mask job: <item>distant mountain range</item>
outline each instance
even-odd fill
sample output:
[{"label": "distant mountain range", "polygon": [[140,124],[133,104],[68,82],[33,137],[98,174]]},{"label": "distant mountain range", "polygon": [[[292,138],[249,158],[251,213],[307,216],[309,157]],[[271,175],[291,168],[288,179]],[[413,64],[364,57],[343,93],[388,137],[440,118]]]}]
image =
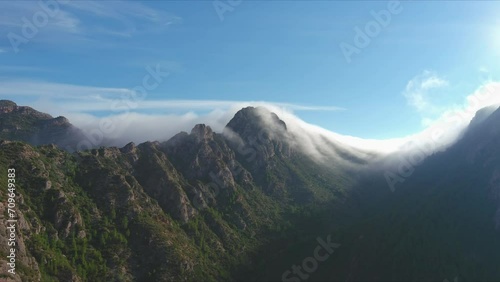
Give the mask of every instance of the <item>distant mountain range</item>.
[{"label": "distant mountain range", "polygon": [[[1,100],[0,106],[0,183],[7,183],[7,168],[15,167],[19,222],[17,276],[7,274],[6,257],[8,252],[6,223],[0,225],[0,274],[0,278],[15,281],[442,281],[493,281],[500,279],[500,110],[490,109],[480,112],[460,139],[447,150],[429,156],[392,192],[388,187],[382,168],[372,168],[370,156],[326,139],[323,151],[328,160],[312,158],[281,118],[263,108],[246,107],[235,114],[222,133],[214,133],[209,125],[197,124],[190,133],[182,132],[164,142],[130,143],[122,148],[105,147],[73,152],[85,134],[62,117],[54,118],[28,107],[21,107],[10,101]],[[325,261],[308,260],[327,240],[336,249]],[[7,190],[0,189],[0,214],[6,216]]]},{"label": "distant mountain range", "polygon": [[71,150],[75,150],[78,141],[84,138],[82,131],[72,125],[66,118],[61,116],[54,118],[48,114],[42,113],[30,107],[24,106],[19,106],[14,102],[6,100],[0,100],[0,139],[22,141],[26,142],[33,145],[54,144],[64,149]]}]

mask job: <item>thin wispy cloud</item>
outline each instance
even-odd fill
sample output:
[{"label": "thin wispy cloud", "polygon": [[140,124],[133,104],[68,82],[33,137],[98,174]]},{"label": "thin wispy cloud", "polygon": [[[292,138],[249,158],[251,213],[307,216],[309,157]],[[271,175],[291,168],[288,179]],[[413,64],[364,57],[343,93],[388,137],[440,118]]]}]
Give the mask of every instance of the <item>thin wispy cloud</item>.
[{"label": "thin wispy cloud", "polygon": [[435,73],[430,71],[425,70],[422,74],[416,76],[410,80],[407,84],[403,94],[407,100],[408,104],[414,108],[421,113],[430,112],[434,112],[436,109],[436,105],[433,104],[431,95],[435,94],[432,90],[441,88],[445,87],[449,85],[448,81],[440,77]]},{"label": "thin wispy cloud", "polygon": [[[409,137],[407,142],[399,149],[402,154],[406,149],[410,152],[415,149],[415,146],[407,146],[408,143],[432,144],[436,150],[441,150],[452,144],[460,137],[463,131],[471,122],[479,110],[489,107],[492,111],[500,106],[500,82],[487,82],[479,87],[476,91],[466,97],[462,104],[457,104],[449,105],[447,109],[442,112],[437,118],[429,121],[424,130]],[[437,141],[434,140],[436,136],[440,136]],[[439,131],[439,135],[435,134]]]},{"label": "thin wispy cloud", "polygon": [[[492,80],[490,75],[487,79],[483,79],[483,84],[479,86],[477,91],[465,97],[466,101],[460,101],[456,99],[451,99],[458,94],[452,92],[448,93],[450,82],[445,79],[434,72],[426,70],[409,81],[403,94],[406,98],[409,105],[413,107],[419,114],[421,118],[421,124],[426,128],[430,128],[436,126],[436,124],[445,124],[451,117],[462,116],[460,126],[454,126],[464,128],[477,111],[485,107],[500,104],[500,98],[499,83]],[[480,93],[488,93],[487,98]],[[487,68],[480,71],[487,71]]]},{"label": "thin wispy cloud", "polygon": [[[36,12],[45,12],[41,7],[39,2],[21,1],[4,1],[2,4],[2,18],[0,21],[0,30],[7,33],[10,32],[22,33],[22,27],[32,20]],[[39,29],[45,33],[78,33],[79,31],[80,20],[73,14],[62,9],[58,9],[51,15],[46,25]]]},{"label": "thin wispy cloud", "polygon": [[[181,18],[168,12],[153,9],[142,3],[130,1],[70,1],[66,3],[55,2],[57,6],[42,7],[45,2],[17,1],[7,1],[2,4],[2,17],[0,21],[0,32],[7,34],[11,33],[22,37],[26,37],[23,33],[27,25],[33,26],[33,18],[35,14],[45,13],[48,19],[47,23],[42,26],[35,26],[35,35],[28,37],[29,41],[50,45],[73,44],[78,43],[78,47],[114,47],[116,37],[131,38],[137,34],[161,32],[173,24],[181,22]],[[8,38],[4,37],[0,42],[11,45]]]},{"label": "thin wispy cloud", "polygon": [[169,25],[182,22],[180,17],[165,11],[153,9],[139,2],[125,1],[72,1],[65,6],[70,10],[74,10],[75,12],[84,14],[90,18],[97,17],[104,21],[99,26],[90,21],[85,21],[84,23],[89,31],[124,37],[130,37],[139,32],[157,32],[166,29]]},{"label": "thin wispy cloud", "polygon": [[[209,125],[217,132],[222,132],[225,126],[239,109],[249,106],[259,106],[266,107],[280,116],[286,123],[291,132],[300,137],[297,142],[301,146],[305,146],[311,150],[311,154],[320,157],[331,148],[330,144],[342,144],[357,149],[359,153],[372,151],[381,153],[400,152],[411,153],[405,144],[429,141],[436,129],[443,132],[438,144],[435,144],[435,151],[444,148],[453,142],[474,116],[477,110],[487,106],[500,105],[500,82],[487,83],[466,98],[463,105],[455,105],[448,110],[418,133],[399,138],[384,140],[365,139],[336,133],[306,122],[297,117],[293,112],[304,111],[337,111],[343,108],[332,106],[320,106],[260,101],[198,100],[146,100],[138,102],[136,107],[117,112],[112,110],[112,101],[120,101],[132,91],[125,88],[109,88],[38,82],[24,83],[18,84],[0,83],[0,95],[7,98],[22,95],[33,98],[31,106],[55,116],[62,115],[66,116],[77,126],[89,132],[95,131],[103,119],[111,120],[116,130],[105,138],[113,140],[111,145],[122,146],[131,141],[138,143],[155,140],[166,140],[181,131],[189,131],[195,124],[202,123]],[[422,88],[430,89],[442,83],[437,80],[426,80]],[[6,95],[10,90],[15,92]]]},{"label": "thin wispy cloud", "polygon": [[10,96],[14,97],[25,96],[64,99],[77,100],[88,99],[94,100],[105,99],[108,97],[120,97],[120,95],[134,93],[130,90],[125,88],[112,88],[100,87],[84,86],[68,84],[29,80],[5,80],[0,82],[0,95],[5,96]]},{"label": "thin wispy cloud", "polygon": [[[56,99],[61,107],[69,111],[78,112],[90,112],[111,111],[114,105],[124,100],[131,100],[135,93],[132,89],[124,88],[102,87],[87,86],[26,80],[0,81],[0,95],[16,97],[22,96],[33,97],[42,97],[45,99]],[[176,100],[172,99],[154,100],[145,99],[144,101],[138,101],[132,110],[212,110],[224,108],[225,109],[238,105],[242,107],[252,105],[256,106],[260,105],[269,104],[269,102],[255,101],[219,100]],[[276,106],[297,111],[336,111],[345,110],[344,108],[333,106],[302,105],[290,103],[277,103],[270,103]]]},{"label": "thin wispy cloud", "polygon": [[162,23],[166,25],[170,24],[173,21],[180,21],[181,18],[170,13],[151,8],[139,2],[127,1],[110,1],[106,2],[100,1],[72,1],[67,4],[67,6],[99,17],[113,19],[119,21],[126,21],[130,18],[134,18],[156,23]]},{"label": "thin wispy cloud", "polygon": [[[107,145],[123,146],[129,142],[141,143],[147,141],[165,141],[181,131],[189,132],[195,125],[201,123],[209,125],[215,132],[222,133],[228,122],[234,117],[235,113],[244,107],[251,106],[263,107],[275,113],[286,122],[289,132],[295,137],[294,144],[312,154],[311,156],[318,159],[324,158],[326,153],[330,157],[336,154],[331,144],[343,144],[348,148],[354,147],[364,150],[369,150],[394,148],[402,142],[401,140],[367,140],[350,136],[341,135],[303,121],[293,113],[298,110],[323,110],[323,107],[306,107],[298,105],[263,102],[221,101],[189,101],[190,105],[213,109],[199,113],[193,110],[181,114],[177,113],[163,113],[159,114],[141,113],[134,111],[119,113],[113,113],[103,116],[97,116],[91,113],[75,112],[63,105],[45,101],[46,102],[37,102],[37,108],[42,110],[51,111],[58,110],[57,115],[65,115],[77,126],[89,134],[96,131],[104,120],[113,125],[114,130],[105,136],[111,143]],[[184,107],[184,101],[177,101],[179,107]],[[65,113],[62,111],[71,111]]]},{"label": "thin wispy cloud", "polygon": [[469,123],[478,111],[484,108],[492,106],[500,106],[500,82],[488,81],[482,85],[473,93],[467,96],[462,104],[451,104],[446,107],[436,119],[429,119],[428,124],[431,127],[448,123],[448,127],[451,125],[456,128],[464,127],[469,124]]},{"label": "thin wispy cloud", "polygon": [[9,65],[0,65],[0,72],[8,73],[21,72],[42,72],[47,71],[47,69],[33,66],[29,66]]},{"label": "thin wispy cloud", "polygon": [[[260,101],[249,101],[227,100],[146,100],[138,103],[134,110],[175,110],[196,111],[222,109],[226,109],[235,106],[243,107],[250,106],[261,106],[271,104],[277,107],[284,108],[295,111],[341,111],[346,109],[340,107],[332,106],[298,105],[300,104]],[[114,101],[120,102],[117,100],[111,100],[107,99],[100,102],[86,103],[62,103],[61,105],[65,108],[74,111],[91,113],[90,112],[110,111]]]}]

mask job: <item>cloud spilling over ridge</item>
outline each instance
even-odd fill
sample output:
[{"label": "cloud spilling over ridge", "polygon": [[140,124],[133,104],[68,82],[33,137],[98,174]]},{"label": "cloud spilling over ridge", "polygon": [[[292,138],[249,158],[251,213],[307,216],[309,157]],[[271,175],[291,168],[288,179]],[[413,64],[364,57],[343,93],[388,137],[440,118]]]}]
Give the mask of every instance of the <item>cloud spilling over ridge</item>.
[{"label": "cloud spilling over ridge", "polygon": [[437,118],[428,122],[428,126],[422,131],[406,138],[406,142],[398,150],[398,152],[406,152],[414,150],[416,145],[419,147],[426,143],[429,148],[429,153],[443,149],[454,142],[461,135],[463,131],[469,124],[479,110],[491,106],[497,107],[500,106],[500,83],[496,82],[489,82],[479,87],[474,93],[467,97],[463,104],[451,105]]},{"label": "cloud spilling over ridge", "polygon": [[496,82],[487,82],[466,98],[464,104],[460,105],[452,105],[437,118],[430,123],[430,125],[421,132],[408,137],[397,150],[383,158],[378,159],[371,163],[370,167],[378,171],[385,170],[384,176],[391,190],[394,191],[396,184],[404,181],[404,179],[413,173],[414,168],[425,160],[429,156],[439,151],[443,151],[460,139],[463,135],[475,131],[467,131],[468,128],[473,128],[485,120],[494,112],[499,110],[500,104],[500,83]]},{"label": "cloud spilling over ridge", "polygon": [[[489,82],[481,87],[467,98],[463,105],[453,105],[438,118],[432,121],[427,128],[420,132],[412,135],[394,139],[384,140],[374,140],[358,138],[353,136],[342,135],[308,123],[296,116],[293,112],[303,110],[339,110],[334,107],[311,107],[287,104],[277,104],[262,102],[216,101],[143,101],[134,111],[122,112],[104,116],[99,116],[93,113],[85,112],[85,108],[80,103],[68,104],[60,104],[54,103],[49,100],[39,100],[35,108],[56,115],[64,115],[69,118],[72,123],[84,130],[91,141],[97,146],[122,146],[132,141],[138,143],[149,141],[165,141],[181,131],[190,132],[194,125],[202,123],[211,126],[214,131],[221,133],[226,125],[236,112],[245,107],[250,106],[264,107],[278,115],[287,125],[288,130],[293,136],[293,142],[311,156],[319,159],[336,155],[339,147],[360,158],[367,160],[393,153],[410,153],[416,149],[427,148],[427,153],[431,154],[446,147],[459,137],[464,128],[468,125],[478,110],[487,106],[500,104],[500,82]],[[157,109],[168,108],[173,108],[179,110],[185,110],[180,114],[144,114],[141,110],[153,108]],[[101,105],[96,109],[109,107],[109,101],[103,100]],[[192,111],[185,112],[188,108],[203,110],[198,112]],[[140,106],[143,102],[144,108]]]},{"label": "cloud spilling over ridge", "polygon": [[[319,161],[339,160],[348,156],[363,160],[367,160],[373,158],[375,152],[380,154],[386,151],[390,151],[390,147],[397,145],[402,141],[398,139],[388,140],[370,140],[339,134],[306,122],[299,118],[290,110],[278,107],[272,104],[262,105],[268,110],[275,113],[282,120],[286,123],[288,135],[287,141],[297,150],[304,152],[308,155]],[[270,128],[278,125],[274,122],[270,120],[263,120],[263,126]],[[262,116],[266,116],[265,112],[261,111]]]},{"label": "cloud spilling over ridge", "polygon": [[[291,113],[295,111],[332,111],[343,110],[340,108],[319,106],[321,107],[280,103],[228,101],[200,101],[178,100],[148,101],[140,102],[138,108],[134,111],[123,111],[112,115],[100,116],[87,112],[109,109],[109,103],[102,103],[94,102],[90,104],[64,103],[57,104],[49,101],[39,100],[36,106],[37,109],[58,115],[64,115],[76,126],[82,129],[89,137],[93,144],[98,146],[103,145],[122,146],[130,142],[141,143],[147,141],[165,141],[181,131],[189,132],[197,124],[207,124],[216,132],[221,133],[232,117],[241,109],[248,106],[264,107],[272,111],[289,116],[295,120],[301,121]],[[179,111],[192,110],[181,114],[147,114],[140,111],[160,109]],[[205,112],[200,115],[199,111]]]},{"label": "cloud spilling over ridge", "polygon": [[407,100],[408,104],[413,107],[419,112],[431,112],[436,110],[435,106],[432,104],[430,95],[432,91],[449,85],[448,81],[440,77],[434,72],[426,70],[421,74],[416,76],[408,82],[404,91],[403,94]]}]

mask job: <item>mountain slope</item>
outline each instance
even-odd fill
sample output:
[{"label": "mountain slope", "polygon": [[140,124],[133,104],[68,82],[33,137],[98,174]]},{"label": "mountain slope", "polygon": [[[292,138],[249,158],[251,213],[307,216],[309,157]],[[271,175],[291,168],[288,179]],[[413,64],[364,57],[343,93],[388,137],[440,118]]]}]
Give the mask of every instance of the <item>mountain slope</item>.
[{"label": "mountain slope", "polygon": [[[388,186],[383,177],[383,172],[370,176],[370,182],[380,193],[389,195],[377,204],[367,207],[364,216],[350,231],[353,239],[348,244],[343,262],[329,265],[330,270],[319,274],[319,279],[336,279],[344,281],[435,281],[452,280],[456,277],[460,281],[500,281],[500,271],[497,264],[500,259],[500,217],[499,186],[500,172],[500,109],[489,115],[479,112],[460,140],[446,151],[432,155],[416,168],[413,174],[402,183],[394,193],[388,193]],[[367,180],[363,185],[369,185]]]},{"label": "mountain slope", "polygon": [[[227,126],[233,131],[231,137],[213,132],[207,125],[196,125],[190,134],[182,133],[165,142],[148,142],[138,145],[131,143],[122,148],[103,148],[73,153],[66,152],[53,145],[37,147],[20,142],[3,141],[0,145],[0,160],[2,171],[11,166],[16,169],[17,192],[21,201],[19,212],[26,222],[19,237],[26,246],[19,264],[20,278],[30,280],[83,281],[220,281],[236,279],[248,271],[255,272],[255,262],[266,254],[265,246],[277,242],[295,241],[303,222],[314,215],[310,211],[318,211],[333,203],[340,205],[346,201],[346,188],[351,179],[341,172],[322,166],[298,152],[294,152],[282,138],[286,134],[286,125],[276,115],[259,109],[259,113],[275,117],[274,121],[282,128],[281,137],[273,136],[252,107],[240,111]],[[34,127],[40,120],[50,120],[49,116],[29,112],[34,116],[26,128]],[[260,139],[250,143],[247,137],[258,136],[260,132],[268,132]],[[1,202],[6,200],[5,191],[0,191]],[[7,234],[5,229],[0,229],[3,240]],[[287,245],[274,245],[277,250]],[[9,115],[4,121],[12,122]],[[15,108],[11,111],[26,111]]]},{"label": "mountain slope", "polygon": [[[307,281],[440,281],[457,279],[461,281],[500,281],[500,271],[496,263],[500,260],[500,110],[488,109],[480,111],[459,140],[447,150],[430,156],[392,193],[381,170],[362,170],[369,161],[348,148],[327,140],[323,143],[326,160],[311,157],[297,141],[301,139],[276,115],[262,108],[247,107],[239,111],[228,124],[223,133],[215,133],[208,125],[198,124],[189,133],[183,131],[165,142],[130,143],[122,148],[108,147],[71,153],[53,145],[36,146],[31,137],[46,134],[38,124],[53,120],[50,116],[3,101],[0,121],[5,131],[1,138],[31,140],[32,144],[0,140],[0,169],[15,168],[19,221],[17,281],[206,281],[302,281],[305,273],[290,272],[309,258],[322,238],[335,244],[339,248],[307,276]],[[7,237],[6,223],[0,226],[0,260],[2,273],[6,273]],[[6,220],[7,193],[3,188],[0,192],[0,212]],[[65,126],[63,121],[52,133],[65,143]],[[2,173],[0,183],[7,183],[6,174]]]},{"label": "mountain slope", "polygon": [[71,151],[75,151],[79,140],[84,140],[84,135],[79,129],[75,127],[65,118],[61,116],[56,118],[44,113],[39,112],[29,107],[23,106],[19,106],[12,101],[4,100],[0,100],[0,139],[22,141],[35,145],[51,144],[55,144],[62,148]]}]

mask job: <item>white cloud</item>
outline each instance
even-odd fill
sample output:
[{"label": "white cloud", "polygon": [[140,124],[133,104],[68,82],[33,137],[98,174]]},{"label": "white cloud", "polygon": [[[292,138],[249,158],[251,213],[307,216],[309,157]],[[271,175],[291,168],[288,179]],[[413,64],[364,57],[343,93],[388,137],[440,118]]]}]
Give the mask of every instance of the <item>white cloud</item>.
[{"label": "white cloud", "polygon": [[421,74],[416,76],[409,81],[406,86],[405,90],[403,94],[407,100],[408,104],[413,107],[419,112],[432,112],[436,110],[436,106],[431,102],[430,94],[431,90],[448,86],[449,82],[440,77],[436,73],[429,71],[425,71]]},{"label": "white cloud", "polygon": [[[463,105],[455,105],[441,114],[439,118],[427,121],[427,125],[424,130],[415,134],[388,140],[379,140],[365,139],[338,134],[304,121],[295,115],[294,111],[311,110],[340,110],[336,107],[316,106],[307,106],[294,104],[251,101],[207,100],[146,100],[138,104],[137,107],[127,112],[110,112],[110,101],[125,94],[129,94],[130,90],[122,88],[107,88],[35,82],[0,83],[0,94],[3,98],[8,91],[14,91],[11,97],[18,97],[25,94],[39,99],[27,105],[56,116],[63,115],[67,117],[77,126],[84,129],[90,136],[98,130],[104,118],[111,122],[116,129],[105,134],[106,138],[114,140],[112,145],[122,146],[131,141],[138,143],[155,140],[164,141],[181,131],[190,131],[195,124],[202,123],[209,125],[219,134],[237,111],[246,106],[263,106],[274,112],[287,123],[288,130],[295,135],[294,143],[318,159],[327,159],[331,157],[338,157],[337,145],[362,158],[375,158],[374,152],[384,155],[393,152],[399,152],[398,156],[411,153],[417,148],[413,144],[430,144],[429,154],[447,147],[458,137],[474,116],[477,110],[487,106],[500,105],[500,83],[492,82],[481,86],[464,101]],[[441,138],[435,139],[436,132],[441,132]],[[427,85],[436,85],[436,81]],[[94,115],[93,111],[101,111]],[[102,117],[102,112],[108,113]]]},{"label": "white cloud", "polygon": [[397,151],[412,153],[416,148],[411,144],[427,144],[430,149],[426,152],[430,154],[436,151],[444,149],[455,141],[469,124],[479,110],[491,106],[496,107],[500,106],[500,82],[489,82],[480,87],[473,93],[468,96],[462,105],[451,105],[438,116],[440,117],[433,119],[426,119],[426,127],[423,131],[408,137],[406,141]]},{"label": "white cloud", "polygon": [[[249,106],[264,106],[270,104],[274,105],[278,107],[298,111],[335,111],[346,110],[342,108],[333,106],[327,106],[301,105],[290,103],[269,102],[257,101],[216,100],[145,100],[138,103],[131,108],[134,110],[202,110],[225,109],[238,105],[242,107]],[[89,102],[77,103],[68,102],[60,104],[65,108],[73,111],[84,112],[109,111],[112,110],[112,106],[115,102],[120,104],[119,100],[114,100],[106,99],[101,102],[87,103]]]},{"label": "white cloud", "polygon": [[[24,96],[37,97],[42,97],[45,99],[57,99],[57,105],[67,111],[76,112],[86,112],[111,111],[121,107],[113,107],[123,105],[122,101],[127,101],[128,106],[134,104],[132,107],[128,107],[127,110],[171,110],[175,109],[184,110],[203,110],[226,109],[236,105],[245,106],[252,105],[256,106],[269,104],[268,102],[252,101],[216,100],[170,100],[166,99],[160,100],[146,100],[134,102],[132,98],[135,91],[125,88],[99,87],[56,83],[32,80],[0,80],[0,95],[14,97]],[[275,106],[292,110],[301,111],[333,111],[346,110],[340,107],[330,106],[299,105],[290,103],[271,103]],[[9,66],[4,69],[9,71]]]},{"label": "white cloud", "polygon": [[[57,115],[61,114],[66,116],[77,126],[83,129],[89,137],[99,140],[105,138],[112,141],[105,145],[123,146],[132,141],[137,144],[147,141],[165,141],[181,131],[189,132],[197,124],[208,124],[215,132],[222,133],[226,125],[240,109],[249,106],[262,106],[275,113],[285,122],[292,137],[291,142],[296,148],[305,152],[314,159],[322,161],[342,160],[338,151],[339,147],[363,159],[369,159],[377,156],[372,152],[386,153],[392,151],[403,143],[405,139],[381,140],[368,140],[350,136],[341,135],[308,123],[297,117],[292,109],[301,108],[301,106],[286,104],[290,107],[283,107],[274,103],[258,102],[211,101],[210,106],[219,106],[202,115],[192,111],[182,114],[148,114],[133,112],[127,112],[100,117],[90,114],[75,112],[65,112],[60,111]],[[104,121],[111,124],[115,129],[110,132],[105,132],[100,125]],[[50,103],[38,104],[38,109],[54,110],[54,105]],[[202,106],[206,101],[198,101],[198,106]],[[62,109],[68,109],[64,105]]]},{"label": "white cloud", "polygon": [[441,114],[438,118],[429,120],[429,126],[432,127],[438,126],[460,128],[467,126],[478,110],[487,107],[500,105],[500,82],[488,82],[480,86],[475,92],[468,96],[466,98],[462,105],[449,105],[447,109],[441,113]]},{"label": "white cloud", "polygon": [[[369,154],[375,152],[383,155],[394,153],[397,160],[414,154],[416,150],[421,151],[428,155],[444,149],[454,143],[475,116],[477,111],[486,107],[498,108],[500,105],[500,82],[489,82],[482,85],[465,99],[462,105],[453,105],[439,115],[439,117],[433,120],[429,119],[426,126],[422,131],[406,136],[398,138],[382,140],[364,139],[352,136],[341,135],[311,124],[305,122],[290,112],[276,112],[289,126],[296,134],[299,138],[301,144],[310,150],[310,154],[320,158],[334,154],[336,153],[328,150],[328,143],[321,138],[325,136],[330,143],[339,144],[343,147],[358,149],[350,152],[366,158],[375,157]],[[440,85],[443,83],[435,79],[427,85]]]},{"label": "white cloud", "polygon": [[[153,114],[147,114],[133,111],[118,113],[109,113],[105,116],[75,111],[75,107],[68,107],[68,104],[62,104],[52,100],[42,99],[29,105],[39,110],[57,116],[62,115],[67,117],[73,124],[82,129],[90,136],[102,136],[111,141],[105,145],[123,146],[129,142],[141,143],[147,141],[165,141],[181,131],[189,131],[197,124],[203,123],[211,126],[214,131],[221,133],[226,125],[238,110],[248,106],[258,106],[265,107],[276,113],[288,123],[299,124],[291,127],[298,137],[301,133],[297,130],[307,125],[293,114],[293,110],[316,110],[316,107],[304,107],[300,105],[259,102],[229,101],[198,101],[194,100],[170,101],[171,105],[164,109],[167,113]],[[109,132],[100,128],[104,120],[111,123],[115,129]],[[185,113],[168,113],[172,109],[183,109]],[[160,108],[168,103],[162,104],[162,101],[153,101],[150,105],[160,102]],[[196,110],[207,110],[200,114]],[[307,144],[302,141],[298,144]],[[324,110],[321,106],[318,110]]]},{"label": "white cloud", "polygon": [[156,9],[151,8],[139,2],[123,1],[113,1],[109,2],[97,1],[71,1],[65,6],[67,7],[81,11],[98,17],[112,19],[124,22],[131,18],[139,19],[142,21],[147,21],[166,25],[170,24],[174,21],[180,21],[181,18],[170,13]]},{"label": "white cloud", "polygon": [[74,85],[31,80],[5,80],[0,82],[0,95],[17,97],[20,96],[26,96],[50,98],[69,99],[89,99],[96,100],[103,99],[103,97],[118,97],[123,94],[129,94],[133,92],[125,88],[114,88],[98,87]]},{"label": "white cloud", "polygon": [[[256,101],[212,100],[143,100],[136,103],[126,97],[131,97],[133,91],[129,89],[86,86],[66,84],[29,80],[12,80],[4,81],[0,80],[0,95],[5,98],[16,100],[22,97],[29,100],[38,99],[29,105],[41,111],[49,113],[55,116],[63,115],[70,119],[70,121],[90,134],[100,127],[100,123],[103,119],[102,114],[111,121],[116,130],[106,134],[106,138],[113,140],[112,145],[122,146],[131,141],[138,143],[153,140],[166,140],[181,131],[190,131],[197,123],[205,123],[211,126],[216,132],[220,132],[239,109],[249,106],[262,106],[287,116],[293,122],[298,119],[293,116],[292,111],[337,111],[345,109],[333,106],[298,105],[300,104]],[[114,106],[124,106],[124,101],[129,107],[119,111],[113,111]]]},{"label": "white cloud", "polygon": [[[122,146],[131,141],[138,143],[155,140],[165,141],[181,131],[189,132],[197,124],[202,123],[211,126],[214,131],[221,133],[225,126],[238,110],[249,105],[265,107],[279,116],[287,125],[288,130],[293,136],[293,144],[315,159],[322,161],[341,160],[338,149],[340,148],[362,159],[375,161],[380,160],[387,154],[396,153],[397,159],[407,156],[424,147],[427,155],[446,148],[455,141],[462,131],[470,122],[477,110],[490,105],[500,105],[500,83],[492,83],[482,87],[468,97],[464,105],[453,110],[445,113],[438,119],[434,121],[430,121],[428,126],[423,131],[407,136],[386,140],[365,139],[336,133],[304,121],[295,114],[294,110],[301,109],[300,105],[287,104],[287,108],[278,104],[262,102],[218,101],[168,101],[177,109],[188,109],[190,104],[193,109],[212,109],[206,113],[200,115],[194,111],[188,111],[182,114],[145,114],[132,111],[122,113],[110,114],[104,117],[76,111],[67,105],[48,101],[37,103],[36,108],[57,115],[65,115],[76,125],[81,128],[90,136],[99,136],[100,123],[105,120],[110,121],[116,129],[109,133],[101,134],[112,141],[111,145]],[[155,101],[151,104],[157,103],[161,106],[161,101]],[[436,138],[436,132],[440,132],[440,137]],[[390,160],[389,163],[379,165],[392,165]]]},{"label": "white cloud", "polygon": [[421,82],[421,89],[426,90],[442,87],[448,85],[448,82],[436,76],[432,76],[427,78]]}]

